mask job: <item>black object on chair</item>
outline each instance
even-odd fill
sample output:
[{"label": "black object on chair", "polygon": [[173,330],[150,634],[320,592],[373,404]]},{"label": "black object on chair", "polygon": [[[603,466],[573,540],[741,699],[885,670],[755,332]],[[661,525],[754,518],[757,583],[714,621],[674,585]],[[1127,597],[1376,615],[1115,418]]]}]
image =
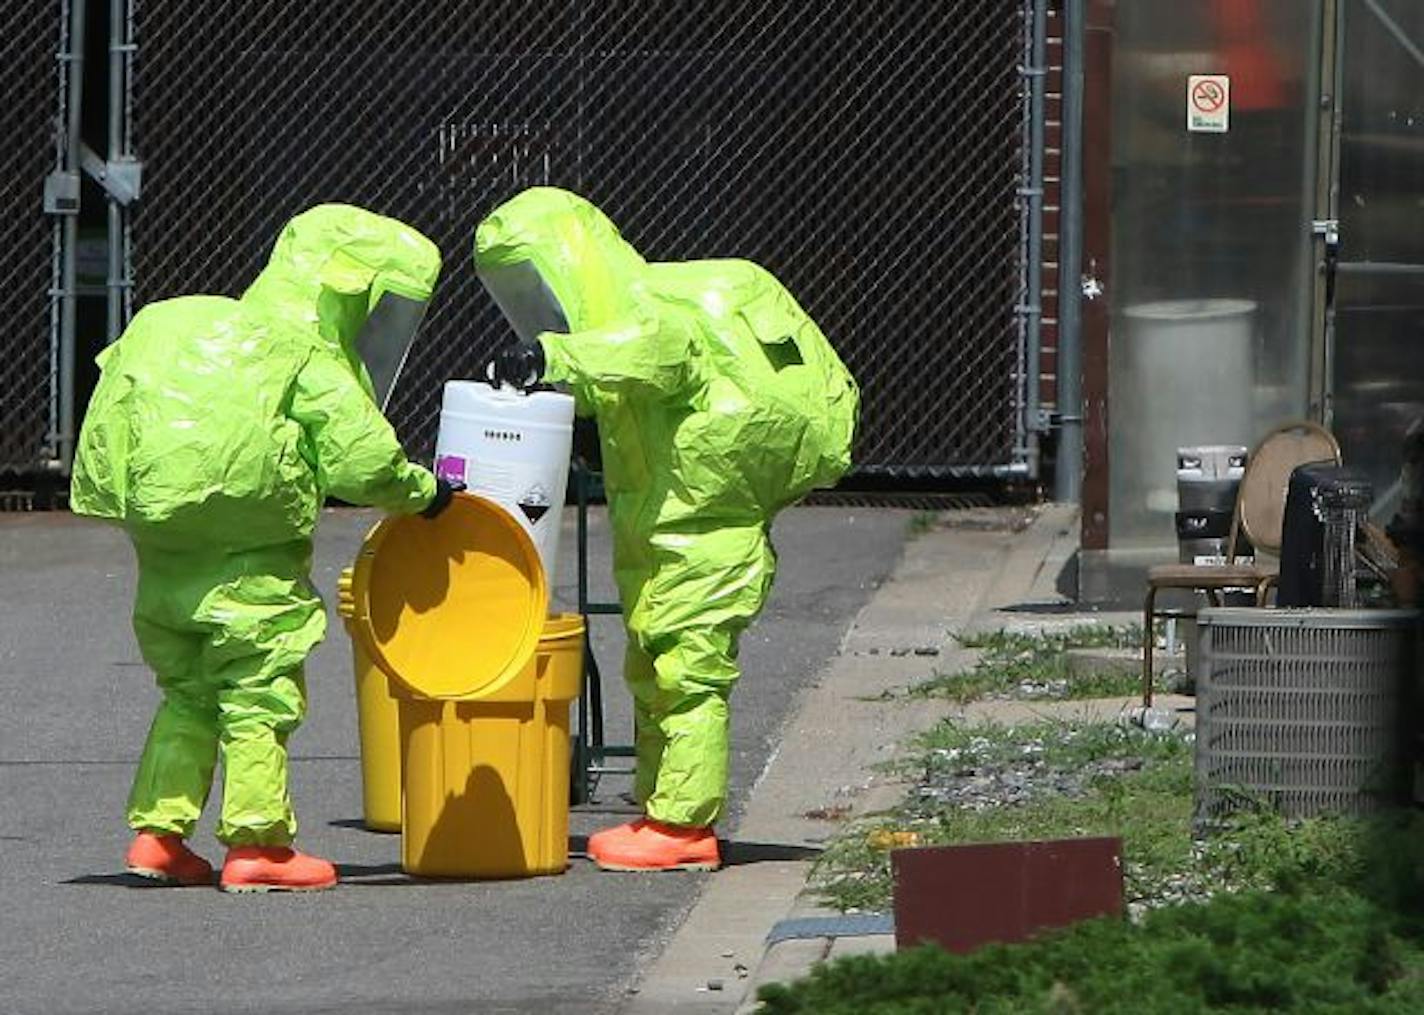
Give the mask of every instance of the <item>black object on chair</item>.
[{"label": "black object on chair", "polygon": [[1372,484],[1361,471],[1327,461],[1298,466],[1291,474],[1284,513],[1277,605],[1284,607],[1357,607],[1355,549],[1356,539],[1373,500]]}]

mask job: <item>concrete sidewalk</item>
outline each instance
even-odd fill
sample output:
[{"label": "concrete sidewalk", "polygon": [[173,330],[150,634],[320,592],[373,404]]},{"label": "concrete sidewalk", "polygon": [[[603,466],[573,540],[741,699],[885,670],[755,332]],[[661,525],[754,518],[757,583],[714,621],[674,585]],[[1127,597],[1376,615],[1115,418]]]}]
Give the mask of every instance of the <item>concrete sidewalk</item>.
[{"label": "concrete sidewalk", "polygon": [[[953,672],[973,664],[974,653],[961,647],[954,636],[967,631],[1059,629],[1086,622],[1131,623],[1135,615],[1081,613],[1058,594],[1054,583],[1076,544],[1076,511],[1052,504],[1029,514],[1009,511],[955,513],[908,544],[901,565],[860,612],[836,656],[801,696],[729,842],[727,867],[712,878],[680,929],[635,987],[621,1010],[628,1015],[652,1015],[664,1012],[725,1013],[754,1011],[756,986],[805,976],[816,962],[857,952],[894,950],[887,920],[853,918],[822,908],[805,888],[816,855],[844,822],[888,808],[900,799],[904,787],[875,769],[912,736],[957,711],[967,717],[1007,721],[1067,710],[1117,713],[1132,702],[991,702],[960,708],[950,703],[884,695],[942,672]],[[1185,707],[1190,699],[1158,698],[1168,709]]]}]

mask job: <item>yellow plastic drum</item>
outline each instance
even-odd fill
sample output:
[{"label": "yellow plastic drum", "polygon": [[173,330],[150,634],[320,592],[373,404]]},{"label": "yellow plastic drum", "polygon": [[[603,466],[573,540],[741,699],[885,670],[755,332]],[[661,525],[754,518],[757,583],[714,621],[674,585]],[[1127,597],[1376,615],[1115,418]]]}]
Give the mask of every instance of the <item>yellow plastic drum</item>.
[{"label": "yellow plastic drum", "polygon": [[341,611],[353,640],[360,708],[366,821],[369,827],[390,827],[393,803],[402,837],[402,867],[417,875],[474,878],[507,878],[562,872],[567,865],[570,703],[578,696],[582,678],[584,626],[580,616],[547,617],[549,591],[537,552],[527,532],[497,504],[463,493],[437,521],[414,518],[386,519],[371,532],[341,594]]},{"label": "yellow plastic drum", "polygon": [[581,689],[585,624],[577,614],[550,617],[536,655],[515,679],[494,692],[467,701],[399,700],[399,718],[403,791],[402,868],[419,876],[485,879],[515,878],[564,872],[568,861],[570,745],[570,705]]},{"label": "yellow plastic drum", "polygon": [[365,827],[373,831],[399,832],[401,819],[401,790],[399,748],[399,720],[397,702],[390,692],[388,677],[371,660],[353,630],[352,570],[348,568],[342,573],[338,588],[338,611],[352,640],[362,778],[363,816]]}]

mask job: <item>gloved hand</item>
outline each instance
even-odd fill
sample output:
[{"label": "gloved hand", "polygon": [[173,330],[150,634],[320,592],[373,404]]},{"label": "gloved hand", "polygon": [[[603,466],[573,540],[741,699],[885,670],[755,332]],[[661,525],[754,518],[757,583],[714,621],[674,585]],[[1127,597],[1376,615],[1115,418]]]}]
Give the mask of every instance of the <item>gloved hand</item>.
[{"label": "gloved hand", "polygon": [[536,339],[520,339],[514,346],[504,349],[485,366],[485,377],[494,385],[508,384],[526,392],[539,382],[547,365],[542,344]]},{"label": "gloved hand", "polygon": [[451,482],[437,476],[436,485],[436,491],[427,507],[420,512],[422,517],[428,519],[435,519],[449,506],[453,499],[455,493],[465,490],[467,485],[462,482]]}]

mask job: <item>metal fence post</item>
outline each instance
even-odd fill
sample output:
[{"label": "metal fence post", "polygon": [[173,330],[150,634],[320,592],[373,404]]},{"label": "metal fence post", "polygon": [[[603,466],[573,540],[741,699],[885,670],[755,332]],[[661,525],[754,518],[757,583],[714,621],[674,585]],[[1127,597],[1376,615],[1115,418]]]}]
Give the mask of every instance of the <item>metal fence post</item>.
[{"label": "metal fence post", "polygon": [[1024,177],[1019,193],[1025,204],[1025,222],[1023,230],[1023,291],[1018,309],[1021,316],[1020,368],[1022,372],[1022,409],[1019,424],[1019,447],[1016,452],[1032,478],[1038,475],[1038,436],[1041,430],[1039,380],[1041,372],[1042,325],[1042,286],[1045,126],[1045,97],[1047,68],[1046,17],[1047,0],[1032,0],[1024,15],[1029,20],[1026,51],[1028,58],[1023,69],[1026,95]]},{"label": "metal fence post", "polygon": [[[131,162],[127,111],[129,64],[134,48],[130,40],[131,14],[129,0],[110,0],[108,147],[109,169]],[[108,225],[107,236],[108,247],[106,288],[107,308],[107,339],[110,344],[117,339],[127,320],[129,281],[127,269],[127,215],[120,199],[111,191],[107,200]]]},{"label": "metal fence post", "polygon": [[1060,426],[1055,472],[1055,500],[1076,503],[1081,497],[1083,460],[1083,436],[1081,332],[1083,201],[1082,136],[1086,18],[1085,0],[1064,0],[1064,58],[1059,283],[1059,340],[1057,364],[1057,403]]},{"label": "metal fence post", "polygon": [[[62,227],[60,313],[58,360],[58,405],[57,450],[60,468],[67,473],[73,457],[75,414],[75,349],[76,345],[78,210],[77,204],[71,213],[64,215]],[[67,111],[62,168],[65,173],[79,175],[81,165],[83,77],[85,34],[85,3],[81,0],[71,0],[68,47],[61,57],[68,66],[67,93]]]}]

